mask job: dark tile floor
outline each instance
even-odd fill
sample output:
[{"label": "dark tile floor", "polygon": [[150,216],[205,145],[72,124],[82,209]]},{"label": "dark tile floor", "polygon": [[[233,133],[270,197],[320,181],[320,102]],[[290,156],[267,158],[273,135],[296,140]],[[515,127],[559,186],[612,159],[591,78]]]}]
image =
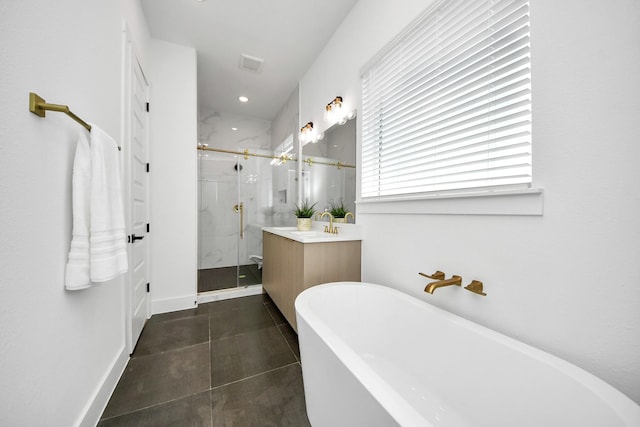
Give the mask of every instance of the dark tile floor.
[{"label": "dark tile floor", "polygon": [[146,324],[135,350],[102,416],[99,427],[116,426],[212,426],[288,426],[295,427],[310,426],[306,414],[297,336],[267,295],[265,294],[203,304],[195,309],[153,316]]},{"label": "dark tile floor", "polygon": [[261,271],[255,263],[250,265],[246,265],[205,269],[198,270],[198,293],[232,288],[239,286],[248,286],[262,284],[262,276]]}]

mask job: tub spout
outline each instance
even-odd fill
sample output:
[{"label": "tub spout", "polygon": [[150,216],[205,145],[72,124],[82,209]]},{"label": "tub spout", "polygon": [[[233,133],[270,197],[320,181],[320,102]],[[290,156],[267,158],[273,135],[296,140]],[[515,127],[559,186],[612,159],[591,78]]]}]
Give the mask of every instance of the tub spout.
[{"label": "tub spout", "polygon": [[454,275],[449,279],[436,281],[430,283],[425,287],[424,291],[428,293],[433,294],[435,290],[441,287],[450,286],[454,285],[457,286],[461,286],[461,282],[462,280],[461,276]]}]

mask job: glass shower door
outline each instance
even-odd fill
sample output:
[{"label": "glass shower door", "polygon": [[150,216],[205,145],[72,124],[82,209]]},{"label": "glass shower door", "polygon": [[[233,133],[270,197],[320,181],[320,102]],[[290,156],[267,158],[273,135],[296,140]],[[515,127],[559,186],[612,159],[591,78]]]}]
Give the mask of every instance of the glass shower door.
[{"label": "glass shower door", "polygon": [[238,175],[238,209],[239,217],[238,274],[238,286],[247,286],[258,285],[262,283],[262,227],[271,224],[273,215],[272,202],[272,175],[270,159],[256,156],[251,156],[246,159],[241,157],[238,161],[240,168]]},{"label": "glass shower door", "polygon": [[237,162],[233,156],[227,154],[199,151],[199,224],[198,293],[207,292],[236,287],[238,279],[238,248],[239,244],[238,227],[238,215],[232,210],[238,199],[238,175],[235,169]]},{"label": "glass shower door", "polygon": [[262,227],[269,217],[271,196],[271,173],[269,159],[239,156],[223,153],[200,152],[200,171],[199,242],[198,293],[262,284]]}]

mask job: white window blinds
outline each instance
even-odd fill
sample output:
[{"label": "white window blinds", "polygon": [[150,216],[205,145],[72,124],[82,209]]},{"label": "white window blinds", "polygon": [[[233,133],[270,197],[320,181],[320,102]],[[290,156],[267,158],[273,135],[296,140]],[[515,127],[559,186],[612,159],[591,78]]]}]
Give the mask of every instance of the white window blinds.
[{"label": "white window blinds", "polygon": [[395,196],[428,194],[444,191],[531,183],[531,107],[530,84],[529,21],[528,0],[450,0],[440,2],[421,20],[391,46],[363,75],[362,150],[361,195],[363,199]]}]

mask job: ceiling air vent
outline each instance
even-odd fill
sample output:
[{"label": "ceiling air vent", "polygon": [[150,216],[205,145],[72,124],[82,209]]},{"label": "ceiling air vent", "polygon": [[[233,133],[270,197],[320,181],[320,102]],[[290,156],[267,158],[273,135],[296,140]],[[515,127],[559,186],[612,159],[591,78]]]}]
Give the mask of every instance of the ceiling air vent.
[{"label": "ceiling air vent", "polygon": [[261,72],[264,60],[259,58],[243,54],[240,60],[240,68],[250,71],[255,72]]}]

